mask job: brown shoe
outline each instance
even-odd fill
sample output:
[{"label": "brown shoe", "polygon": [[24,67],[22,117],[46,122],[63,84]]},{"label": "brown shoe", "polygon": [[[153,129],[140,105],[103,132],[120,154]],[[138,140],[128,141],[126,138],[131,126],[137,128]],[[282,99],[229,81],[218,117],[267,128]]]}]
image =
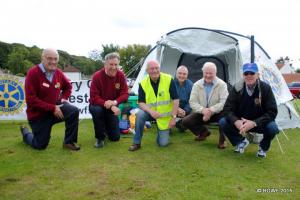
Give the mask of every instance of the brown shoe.
[{"label": "brown shoe", "polygon": [[63,144],[63,148],[71,150],[76,151],[80,150],[80,147],[75,143],[72,143],[68,144]]},{"label": "brown shoe", "polygon": [[128,151],[135,151],[141,148],[141,145],[139,144],[133,144],[129,147]]},{"label": "brown shoe", "polygon": [[225,140],[223,143],[219,143],[218,146],[219,149],[225,149],[227,146]]},{"label": "brown shoe", "polygon": [[212,133],[208,130],[206,131],[201,133],[197,136],[196,136],[195,140],[198,141],[203,141]]}]

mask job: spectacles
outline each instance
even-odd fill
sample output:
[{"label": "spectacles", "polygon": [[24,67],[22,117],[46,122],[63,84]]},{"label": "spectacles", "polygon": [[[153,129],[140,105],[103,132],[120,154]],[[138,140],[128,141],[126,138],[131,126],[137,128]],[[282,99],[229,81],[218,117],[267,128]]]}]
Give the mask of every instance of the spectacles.
[{"label": "spectacles", "polygon": [[252,76],[256,73],[252,72],[244,72],[244,74],[243,72],[244,76],[251,75]]}]

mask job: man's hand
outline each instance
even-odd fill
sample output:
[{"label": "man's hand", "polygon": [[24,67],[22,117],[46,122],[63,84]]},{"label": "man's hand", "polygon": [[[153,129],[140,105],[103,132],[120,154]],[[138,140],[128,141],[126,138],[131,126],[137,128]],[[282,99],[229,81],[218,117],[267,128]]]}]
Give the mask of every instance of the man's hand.
[{"label": "man's hand", "polygon": [[61,103],[64,103],[69,101],[65,99],[61,99]]},{"label": "man's hand", "polygon": [[55,108],[54,113],[53,113],[55,117],[60,118],[58,119],[63,119],[64,117],[64,116],[61,110],[59,105],[56,105]]},{"label": "man's hand", "polygon": [[120,113],[120,109],[116,106],[111,106],[111,109],[114,114],[114,115],[118,116]]},{"label": "man's hand", "polygon": [[151,118],[158,119],[159,118],[161,114],[159,112],[151,110],[149,114],[153,117]]},{"label": "man's hand", "polygon": [[112,106],[114,106],[114,101],[110,100],[106,100],[108,101],[105,101],[104,106],[106,109],[111,109]]},{"label": "man's hand", "polygon": [[234,122],[235,127],[239,130],[240,134],[242,129],[243,124],[243,120],[238,120]]},{"label": "man's hand", "polygon": [[169,127],[170,128],[174,128],[176,124],[176,118],[172,118],[169,122],[168,128]]},{"label": "man's hand", "polygon": [[177,116],[182,118],[185,117],[186,113],[185,110],[181,109],[182,108],[178,108],[177,112]]},{"label": "man's hand", "polygon": [[207,121],[211,118],[212,114],[212,111],[208,108],[203,108],[202,112],[203,116],[203,121]]},{"label": "man's hand", "polygon": [[240,132],[242,134],[244,134],[253,128],[256,127],[256,123],[254,121],[250,120],[249,120],[242,118],[242,121],[243,123],[241,127]]}]

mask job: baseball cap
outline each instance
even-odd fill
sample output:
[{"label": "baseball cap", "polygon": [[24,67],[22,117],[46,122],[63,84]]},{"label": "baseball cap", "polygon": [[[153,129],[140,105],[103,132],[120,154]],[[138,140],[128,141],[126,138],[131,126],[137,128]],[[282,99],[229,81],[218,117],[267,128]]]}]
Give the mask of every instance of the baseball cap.
[{"label": "baseball cap", "polygon": [[245,63],[243,66],[243,73],[248,72],[254,72],[254,73],[258,72],[258,67],[256,63]]}]

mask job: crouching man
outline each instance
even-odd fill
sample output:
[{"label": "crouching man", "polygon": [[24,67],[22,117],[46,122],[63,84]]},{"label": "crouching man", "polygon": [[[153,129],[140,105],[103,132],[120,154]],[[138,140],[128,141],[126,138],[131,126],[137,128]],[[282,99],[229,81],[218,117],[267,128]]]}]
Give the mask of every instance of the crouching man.
[{"label": "crouching man", "polygon": [[272,140],[279,132],[278,128],[275,122],[275,118],[278,112],[276,102],[271,87],[266,83],[259,79],[258,66],[254,63],[248,63],[243,65],[243,80],[235,84],[230,92],[224,107],[224,112],[225,116],[219,122],[219,124],[233,146],[236,146],[234,152],[242,154],[250,142],[245,137],[246,132],[257,132],[263,134],[263,138],[259,145],[257,156],[264,158],[266,157],[266,153],[269,149]]}]

